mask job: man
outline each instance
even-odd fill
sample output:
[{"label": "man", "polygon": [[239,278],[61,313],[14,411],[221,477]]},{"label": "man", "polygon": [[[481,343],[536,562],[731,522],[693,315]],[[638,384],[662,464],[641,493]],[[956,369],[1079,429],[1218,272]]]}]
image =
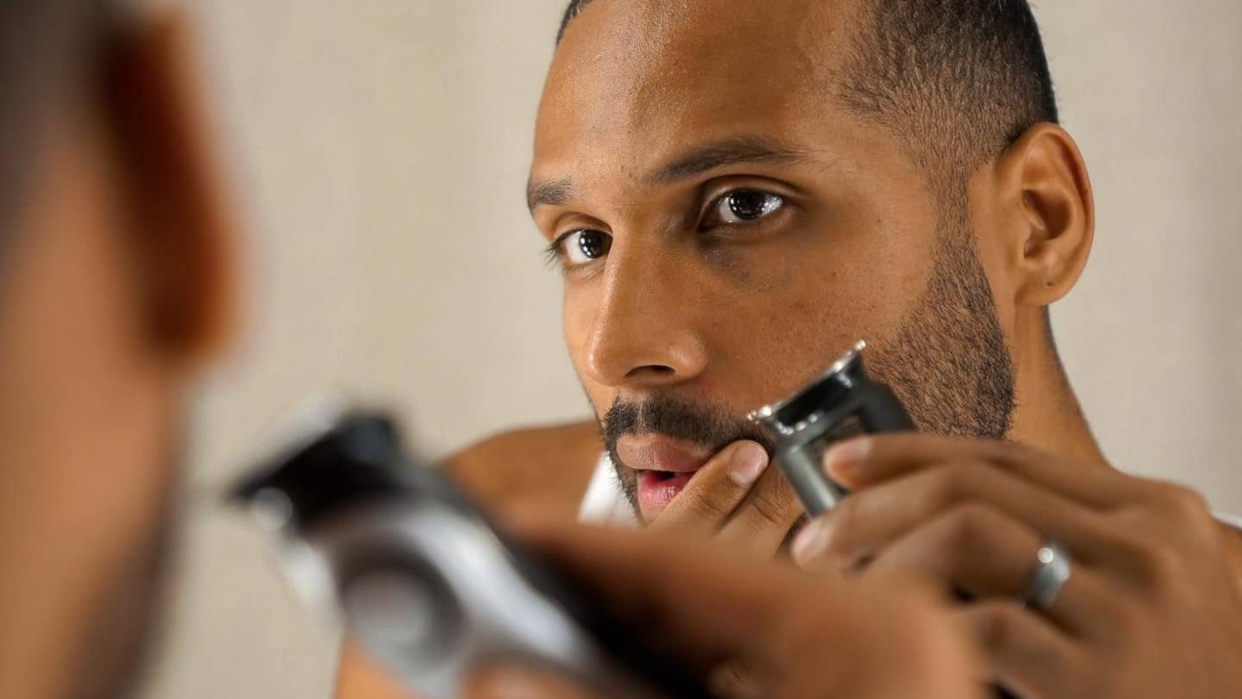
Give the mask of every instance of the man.
[{"label": "man", "polygon": [[[868,365],[905,402],[924,436],[861,440],[828,455],[826,468],[856,494],[794,542],[793,556],[805,566],[855,572],[918,571],[972,600],[959,611],[988,657],[990,679],[1025,697],[1224,696],[1242,692],[1233,660],[1242,649],[1239,534],[1214,521],[1201,497],[1180,487],[1124,476],[1104,461],[1057,356],[1047,308],[1072,290],[1091,252],[1095,212],[1087,170],[1073,139],[1062,129],[1039,31],[1027,3],[1019,0],[694,0],[579,0],[569,4],[540,107],[528,200],[553,262],[564,274],[564,331],[571,359],[597,415],[603,445],[591,440],[587,426],[505,435],[449,464],[482,498],[501,506],[528,495],[560,508],[584,499],[584,515],[723,541],[741,555],[773,556],[783,549],[802,513],[768,457],[773,442],[742,416],[804,384],[861,337],[869,342]],[[340,696],[368,697],[366,668],[346,659]]]},{"label": "man", "polygon": [[[230,228],[187,59],[186,34],[176,16],[122,15],[104,0],[25,0],[0,4],[0,365],[0,474],[0,697],[7,699],[118,699],[132,688],[159,595],[173,486],[183,438],[182,410],[196,370],[225,344],[231,329]],[[597,540],[587,532],[563,532],[541,538],[546,551],[572,565],[597,546],[608,548],[618,560],[666,561],[670,564],[631,579],[620,599],[673,608],[670,590],[708,585],[719,601],[743,603],[770,624],[762,635],[704,633],[705,606],[669,620],[708,662],[715,653],[765,663],[776,671],[768,686],[779,697],[809,686],[853,699],[878,699],[918,688],[939,699],[968,690],[970,653],[950,631],[933,602],[903,586],[856,593],[843,584],[827,589],[773,566],[731,573],[738,564],[698,550],[690,556],[622,536]],[[804,637],[820,641],[803,652],[818,655],[834,645],[832,631],[866,629],[865,643],[849,632],[840,672],[828,677],[773,663],[766,651]],[[873,671],[860,678],[848,670],[863,663],[873,666],[889,651],[913,657],[912,670],[899,677]]]}]

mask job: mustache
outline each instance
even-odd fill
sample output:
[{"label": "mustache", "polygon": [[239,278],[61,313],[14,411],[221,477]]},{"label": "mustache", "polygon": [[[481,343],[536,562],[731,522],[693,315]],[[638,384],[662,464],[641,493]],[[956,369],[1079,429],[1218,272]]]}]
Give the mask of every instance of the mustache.
[{"label": "mustache", "polygon": [[750,421],[717,404],[692,402],[666,395],[656,395],[641,401],[628,400],[618,396],[600,422],[601,437],[611,456],[616,459],[616,445],[620,438],[628,435],[659,434],[678,440],[706,447],[714,454],[735,441],[748,440],[757,442],[771,453],[775,448],[775,436],[766,428]]}]

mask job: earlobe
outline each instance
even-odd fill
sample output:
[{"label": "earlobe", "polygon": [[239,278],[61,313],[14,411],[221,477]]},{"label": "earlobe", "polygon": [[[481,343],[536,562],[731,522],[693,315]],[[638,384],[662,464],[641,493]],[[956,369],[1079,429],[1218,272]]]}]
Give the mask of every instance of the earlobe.
[{"label": "earlobe", "polygon": [[119,157],[129,182],[130,218],[146,290],[152,339],[176,362],[198,363],[214,357],[231,339],[235,314],[234,233],[192,66],[189,31],[179,15],[169,12],[139,23],[122,33],[115,45],[105,99],[119,147]]},{"label": "earlobe", "polygon": [[1094,201],[1084,160],[1072,138],[1061,127],[1051,124],[1041,124],[1029,130],[1007,153],[1014,186],[1021,192],[1017,202],[1019,218],[1017,227],[1021,244],[1015,247],[1015,261],[1018,272],[1017,303],[1030,306],[1047,306],[1067,295],[1079,279],[1089,257],[1094,235]]}]

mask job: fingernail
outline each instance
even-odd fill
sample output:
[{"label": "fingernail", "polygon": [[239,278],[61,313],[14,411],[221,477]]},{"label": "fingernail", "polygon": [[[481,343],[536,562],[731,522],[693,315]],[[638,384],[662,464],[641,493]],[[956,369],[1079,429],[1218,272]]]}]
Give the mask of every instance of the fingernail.
[{"label": "fingernail", "polygon": [[825,471],[835,475],[845,475],[865,461],[872,448],[871,441],[865,437],[859,437],[834,445],[825,453],[823,461]]},{"label": "fingernail", "polygon": [[731,458],[728,470],[730,479],[740,486],[749,486],[758,480],[768,466],[769,459],[766,451],[759,445],[755,443],[747,443],[737,448]]},{"label": "fingernail", "polygon": [[811,521],[801,530],[795,538],[791,548],[794,559],[798,564],[803,565],[824,553],[829,544],[831,529],[826,519],[820,518]]}]

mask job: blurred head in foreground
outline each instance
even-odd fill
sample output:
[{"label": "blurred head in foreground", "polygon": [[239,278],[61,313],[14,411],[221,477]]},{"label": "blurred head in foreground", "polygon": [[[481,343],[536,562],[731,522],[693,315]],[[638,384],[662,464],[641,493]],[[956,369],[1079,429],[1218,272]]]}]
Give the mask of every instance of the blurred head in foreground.
[{"label": "blurred head in foreground", "polygon": [[170,13],[147,17],[102,0],[13,0],[0,4],[0,442],[0,571],[0,695],[9,699],[51,699],[119,696],[132,682],[158,596],[170,498],[183,436],[182,411],[196,370],[224,345],[231,326],[230,230],[188,66],[184,25]]}]

